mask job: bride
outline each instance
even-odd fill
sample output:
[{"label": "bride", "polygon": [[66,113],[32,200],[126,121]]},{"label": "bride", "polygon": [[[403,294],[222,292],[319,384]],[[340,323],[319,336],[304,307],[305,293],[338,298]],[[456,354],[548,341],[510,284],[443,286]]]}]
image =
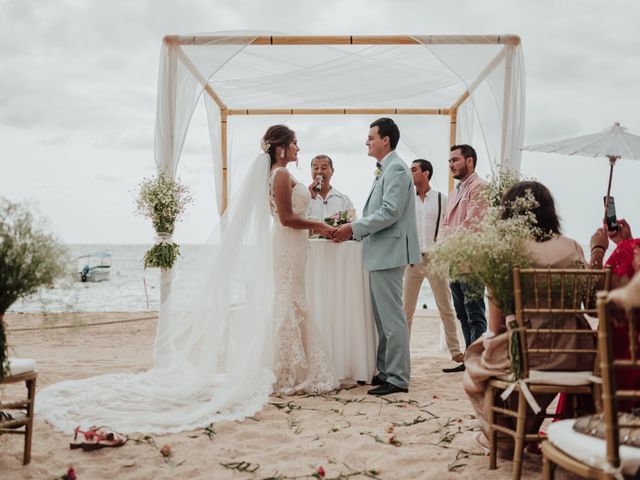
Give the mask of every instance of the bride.
[{"label": "bride", "polygon": [[274,229],[273,242],[275,299],[274,304],[275,338],[275,359],[276,391],[290,395],[298,391],[319,392],[333,390],[338,386],[317,336],[312,334],[313,329],[307,310],[305,284],[305,270],[308,247],[308,229],[331,234],[335,229],[322,222],[307,220],[304,216],[311,199],[307,187],[293,178],[286,168],[287,163],[297,160],[298,147],[295,133],[284,125],[276,125],[269,128],[264,136],[262,146],[270,158],[270,199],[271,213],[274,218]]},{"label": "bride", "polygon": [[262,140],[263,154],[258,156],[206,245],[190,263],[178,269],[169,293],[162,305],[154,346],[154,367],[142,373],[110,374],[79,380],[63,381],[41,390],[36,401],[37,414],[61,431],[72,432],[76,426],[107,425],[121,432],[169,433],[203,427],[213,422],[246,418],[260,410],[274,390],[286,394],[301,392],[319,393],[336,389],[339,384],[308,315],[305,295],[305,272],[309,228],[331,233],[333,229],[324,223],[307,220],[303,215],[310,200],[308,189],[289,174],[285,165],[296,160],[299,149],[294,131],[283,125],[269,127]]}]

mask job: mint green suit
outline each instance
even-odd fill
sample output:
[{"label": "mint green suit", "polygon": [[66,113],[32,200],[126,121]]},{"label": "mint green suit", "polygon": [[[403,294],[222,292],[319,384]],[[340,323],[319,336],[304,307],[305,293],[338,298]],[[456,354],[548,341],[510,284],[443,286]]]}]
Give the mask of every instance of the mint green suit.
[{"label": "mint green suit", "polygon": [[409,332],[402,304],[402,280],[406,264],[417,264],[421,262],[421,257],[417,234],[414,197],[415,191],[409,168],[393,150],[385,159],[381,168],[382,172],[375,180],[363,211],[363,218],[351,223],[354,239],[363,241],[363,260],[369,274],[371,297],[374,317],[378,334],[377,367],[380,377],[390,383],[402,388],[408,388],[410,377],[410,365]]}]

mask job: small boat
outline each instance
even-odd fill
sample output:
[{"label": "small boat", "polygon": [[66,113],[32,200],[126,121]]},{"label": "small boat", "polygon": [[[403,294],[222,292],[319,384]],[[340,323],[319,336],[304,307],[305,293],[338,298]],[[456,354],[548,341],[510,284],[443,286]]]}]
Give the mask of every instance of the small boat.
[{"label": "small boat", "polygon": [[111,267],[111,254],[107,252],[96,252],[80,256],[77,259],[77,270],[78,280],[85,282],[99,282],[108,280],[109,278]]}]

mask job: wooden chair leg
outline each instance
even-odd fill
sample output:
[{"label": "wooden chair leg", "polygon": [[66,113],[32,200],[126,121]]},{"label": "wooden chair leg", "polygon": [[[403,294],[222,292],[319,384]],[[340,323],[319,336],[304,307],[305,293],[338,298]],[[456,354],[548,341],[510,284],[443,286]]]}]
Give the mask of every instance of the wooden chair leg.
[{"label": "wooden chair leg", "polygon": [[25,427],[25,437],[23,461],[23,465],[29,464],[31,459],[31,452],[33,428],[34,409],[36,385],[36,378],[27,381],[28,399],[27,411],[28,421]]},{"label": "wooden chair leg", "polygon": [[522,392],[518,391],[518,408],[516,428],[516,433],[513,457],[513,471],[512,476],[513,480],[519,480],[521,476],[522,466],[522,461],[524,446],[524,440],[526,432],[527,408],[526,400]]},{"label": "wooden chair leg", "polygon": [[545,456],[543,456],[543,480],[554,480],[554,466],[550,460]]},{"label": "wooden chair leg", "polygon": [[497,467],[497,431],[492,427],[495,423],[496,414],[493,409],[495,402],[496,389],[490,386],[489,387],[489,394],[487,398],[488,424],[489,424],[488,437],[490,447],[489,458],[490,462],[489,469],[494,471]]}]

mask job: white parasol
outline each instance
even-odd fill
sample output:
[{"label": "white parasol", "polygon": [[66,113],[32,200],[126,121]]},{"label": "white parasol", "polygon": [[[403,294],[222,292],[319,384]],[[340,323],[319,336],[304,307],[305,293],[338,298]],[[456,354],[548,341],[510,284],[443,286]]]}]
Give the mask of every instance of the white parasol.
[{"label": "white parasol", "polygon": [[613,170],[616,161],[621,158],[640,160],[640,136],[628,133],[626,129],[617,122],[612,127],[601,132],[557,141],[534,145],[524,146],[521,150],[534,151],[591,157],[605,157],[609,159],[610,169],[605,207],[606,211],[610,194]]}]

